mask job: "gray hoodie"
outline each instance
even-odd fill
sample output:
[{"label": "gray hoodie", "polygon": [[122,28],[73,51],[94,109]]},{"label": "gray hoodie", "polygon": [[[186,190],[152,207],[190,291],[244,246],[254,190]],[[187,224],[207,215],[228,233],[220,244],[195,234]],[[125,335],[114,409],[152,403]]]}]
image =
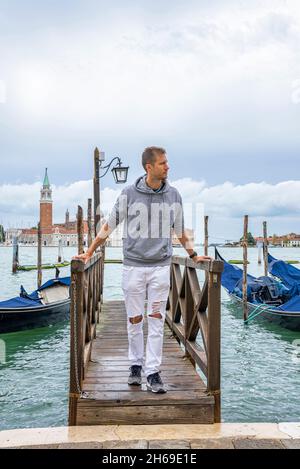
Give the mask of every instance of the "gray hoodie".
[{"label": "gray hoodie", "polygon": [[170,265],[172,253],[172,241],[171,228],[173,228],[177,236],[180,238],[184,230],[184,222],[182,200],[178,190],[165,181],[159,190],[155,191],[146,184],[146,175],[137,179],[135,183],[124,188],[117,200],[107,221],[110,228],[115,229],[118,224],[124,222],[123,241],[123,247],[124,265],[135,266],[159,266]]}]

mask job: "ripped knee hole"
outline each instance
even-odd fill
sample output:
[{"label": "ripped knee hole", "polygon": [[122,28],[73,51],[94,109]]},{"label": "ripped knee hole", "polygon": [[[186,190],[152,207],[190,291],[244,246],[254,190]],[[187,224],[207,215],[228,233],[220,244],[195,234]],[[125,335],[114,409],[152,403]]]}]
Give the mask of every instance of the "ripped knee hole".
[{"label": "ripped knee hole", "polygon": [[162,319],[162,317],[161,313],[153,313],[148,316],[150,317],[160,319]]},{"label": "ripped knee hole", "polygon": [[132,317],[129,318],[130,323],[133,324],[137,324],[141,322],[143,318],[143,317],[141,314],[140,316]]},{"label": "ripped knee hole", "polygon": [[159,319],[162,319],[162,315],[160,311],[161,311],[161,301],[157,301],[152,303],[152,313],[148,315],[151,317]]}]

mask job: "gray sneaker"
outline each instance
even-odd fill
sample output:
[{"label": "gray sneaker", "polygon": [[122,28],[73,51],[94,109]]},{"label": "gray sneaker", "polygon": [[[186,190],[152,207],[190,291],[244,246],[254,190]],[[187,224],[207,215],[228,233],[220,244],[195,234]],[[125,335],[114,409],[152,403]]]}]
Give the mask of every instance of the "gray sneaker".
[{"label": "gray sneaker", "polygon": [[160,377],[159,372],[157,372],[147,376],[147,390],[148,390],[154,393],[166,393],[167,391]]},{"label": "gray sneaker", "polygon": [[128,384],[131,385],[141,385],[142,383],[141,370],[142,372],[142,366],[136,365],[132,365],[130,368],[130,374],[128,380]]}]

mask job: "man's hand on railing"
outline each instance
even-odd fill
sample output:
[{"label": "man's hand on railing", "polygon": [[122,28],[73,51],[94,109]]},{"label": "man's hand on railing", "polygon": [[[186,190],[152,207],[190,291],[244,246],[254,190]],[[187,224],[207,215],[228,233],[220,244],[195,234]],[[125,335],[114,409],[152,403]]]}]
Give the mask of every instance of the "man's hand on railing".
[{"label": "man's hand on railing", "polygon": [[74,256],[72,259],[79,260],[81,260],[85,262],[86,264],[88,261],[92,256],[92,254],[89,254],[87,251],[86,253]]},{"label": "man's hand on railing", "polygon": [[213,260],[213,258],[209,256],[205,256],[206,255],[202,256],[196,256],[191,259],[196,263],[200,263],[205,261],[209,261]]},{"label": "man's hand on railing", "polygon": [[108,225],[106,222],[101,228],[100,232],[97,235],[90,246],[89,247],[86,253],[74,256],[73,259],[77,260],[81,260],[85,262],[86,263],[90,260],[97,248],[105,244],[105,242],[107,238],[112,231],[112,230]]}]

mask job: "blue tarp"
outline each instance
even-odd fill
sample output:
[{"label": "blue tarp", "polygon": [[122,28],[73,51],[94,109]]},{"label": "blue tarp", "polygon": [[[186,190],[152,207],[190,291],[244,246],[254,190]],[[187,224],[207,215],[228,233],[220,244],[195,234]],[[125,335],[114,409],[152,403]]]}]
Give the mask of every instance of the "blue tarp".
[{"label": "blue tarp", "polygon": [[25,298],[31,300],[35,300],[39,301],[39,295],[37,290],[33,292],[30,294],[28,294],[23,286],[24,285],[21,285],[20,290],[20,297]]},{"label": "blue tarp", "polygon": [[274,276],[278,278],[283,282],[285,286],[292,290],[292,296],[296,294],[300,295],[300,270],[293,266],[281,260],[277,260],[277,259],[268,254],[268,271]]},{"label": "blue tarp", "polygon": [[40,287],[40,291],[44,289],[54,285],[56,284],[60,284],[68,286],[70,286],[70,276],[66,277],[56,279],[52,279],[48,281]]},{"label": "blue tarp", "polygon": [[14,298],[0,302],[0,308],[22,308],[38,306],[42,303],[41,302],[27,298],[21,297],[16,297]]},{"label": "blue tarp", "polygon": [[[247,286],[247,300],[254,303],[260,303],[266,301],[266,297],[260,295],[264,287],[269,291],[269,295],[274,299],[280,298],[284,302],[290,299],[292,295],[289,289],[281,282],[279,282],[272,278],[267,276],[261,276],[257,278],[248,279]],[[241,299],[243,295],[242,293],[243,287],[243,280],[238,281],[233,292],[237,294]]]},{"label": "blue tarp", "polygon": [[291,312],[300,312],[300,295],[297,295],[293,297],[288,301],[282,305],[275,308],[277,310]]},{"label": "blue tarp", "polygon": [[[295,292],[295,282],[290,289],[282,277],[282,282],[279,282],[270,278],[262,277],[256,278],[250,275],[247,275],[247,289],[248,301],[257,305],[257,301],[250,301],[252,297],[252,293],[256,292],[258,288],[271,282],[278,292],[278,294],[284,302],[281,306],[272,306],[273,310],[292,312],[300,312],[300,296],[296,290]],[[230,264],[224,260],[216,249],[216,258],[224,262],[224,271],[222,272],[221,281],[223,287],[227,289],[229,293],[232,293],[239,297],[242,297],[242,283],[243,271],[239,267]],[[277,260],[269,256],[270,260],[276,261]],[[291,267],[290,265],[284,263],[286,266]],[[294,269],[298,271],[298,269],[292,268],[292,273]],[[281,278],[278,274],[276,277]],[[273,272],[271,272],[274,276]]]},{"label": "blue tarp", "polygon": [[38,306],[42,304],[40,300],[38,295],[38,291],[40,291],[44,289],[52,286],[56,284],[60,284],[70,286],[70,277],[66,277],[62,278],[56,279],[51,279],[41,286],[39,290],[36,290],[29,295],[21,285],[21,292],[19,297],[16,297],[0,302],[0,308],[19,308],[23,309],[27,307],[31,307]]},{"label": "blue tarp", "polygon": [[[234,265],[230,264],[223,259],[217,250],[216,251],[216,257],[224,262],[224,269],[222,273],[221,280],[222,286],[227,289],[232,294],[237,284],[243,277],[243,270],[238,267]],[[256,278],[248,274],[247,277],[247,281],[250,282],[250,281],[255,279]]]}]

